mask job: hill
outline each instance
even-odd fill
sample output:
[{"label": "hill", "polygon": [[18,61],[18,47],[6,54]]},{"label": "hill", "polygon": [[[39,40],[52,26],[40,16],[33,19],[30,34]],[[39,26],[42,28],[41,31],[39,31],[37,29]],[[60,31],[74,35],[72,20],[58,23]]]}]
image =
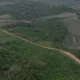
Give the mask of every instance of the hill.
[{"label": "hill", "polygon": [[[80,76],[79,75],[80,70],[80,66],[77,64],[68,59],[68,58],[59,52],[54,50],[50,50],[44,49],[40,47],[24,42],[23,41],[10,36],[9,36],[3,32],[0,31],[0,33],[3,35],[0,35],[0,42],[2,39],[5,43],[4,45],[0,45],[0,72],[1,70],[0,75],[0,79],[3,80],[10,80],[8,79],[15,80],[27,80],[25,79],[30,80],[54,80],[52,79],[59,80],[65,80],[70,79],[68,80],[72,79],[75,80],[75,79],[79,80]],[[67,75],[67,79],[66,77]]]},{"label": "hill", "polygon": [[[47,16],[51,15],[58,14],[66,12],[75,12],[75,10],[71,8],[70,8],[67,6],[62,6],[64,5],[60,6],[54,6],[56,5],[52,6],[51,6],[45,3],[38,1],[24,1],[26,0],[13,4],[5,6],[4,6],[0,9],[3,11],[0,11],[1,12],[7,14],[13,15],[16,16],[17,19],[33,19],[38,17]],[[13,11],[14,10],[16,11]]]},{"label": "hill", "polygon": [[[0,80],[80,80],[80,56],[80,49],[78,50],[69,49],[65,46],[64,48],[63,44],[64,40],[68,40],[64,42],[70,47],[72,41],[75,42],[79,43],[78,39],[75,34],[77,32],[80,36],[79,31],[80,29],[78,28],[80,24],[79,25],[79,20],[78,20],[75,12],[77,11],[71,8],[64,4],[67,4],[71,2],[71,4],[75,2],[75,0],[66,0],[68,1],[62,0],[9,0],[9,2],[12,1],[10,2],[14,1],[14,4],[0,5]],[[69,46],[67,42],[71,37],[67,39],[66,38],[66,37],[72,35],[70,34],[74,33]],[[80,14],[78,12],[78,18],[80,18]],[[54,3],[60,4],[58,5],[54,5]],[[7,1],[5,0],[3,0],[3,3]],[[31,22],[29,24],[25,23],[27,22]],[[48,5],[51,4],[53,5]],[[74,19],[74,24],[73,22]],[[77,28],[76,26],[77,23]],[[74,27],[74,31],[73,29]]]}]

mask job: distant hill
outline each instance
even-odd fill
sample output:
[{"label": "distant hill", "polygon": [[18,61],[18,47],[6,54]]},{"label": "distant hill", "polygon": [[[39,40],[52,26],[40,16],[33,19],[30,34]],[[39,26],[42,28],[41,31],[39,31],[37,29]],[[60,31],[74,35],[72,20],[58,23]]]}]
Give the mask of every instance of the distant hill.
[{"label": "distant hill", "polygon": [[39,17],[52,15],[57,14],[63,13],[66,12],[74,12],[74,10],[73,9],[63,5],[61,6],[57,6],[55,5],[51,6],[45,3],[40,1],[28,0],[27,1],[25,0],[22,1],[22,0],[18,2],[17,3],[6,6],[4,8],[4,5],[2,10],[6,11],[5,12],[5,13],[14,15],[17,17],[15,18],[22,19],[31,19]]}]

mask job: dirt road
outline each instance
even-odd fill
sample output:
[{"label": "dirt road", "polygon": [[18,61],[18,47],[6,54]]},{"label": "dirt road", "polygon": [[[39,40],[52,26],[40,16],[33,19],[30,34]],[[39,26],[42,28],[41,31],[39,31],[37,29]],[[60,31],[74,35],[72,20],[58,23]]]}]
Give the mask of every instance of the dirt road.
[{"label": "dirt road", "polygon": [[[48,19],[57,18],[61,18],[66,19],[76,17],[76,13],[61,13],[63,14],[53,15],[41,17],[34,19],[37,20]],[[33,21],[34,21],[34,20],[33,19]]]},{"label": "dirt road", "polygon": [[14,24],[18,23],[22,23],[31,24],[31,21],[23,20],[0,20],[0,26],[4,26]]},{"label": "dirt road", "polygon": [[56,50],[68,57],[73,61],[77,63],[78,64],[80,64],[80,60],[75,56],[71,53],[60,49],[48,47],[46,47],[36,43],[34,43],[28,40],[23,38],[24,37],[21,37],[9,32],[6,30],[1,29],[1,31],[5,32],[7,34],[17,38],[31,44],[38,46],[43,48],[52,50]]},{"label": "dirt road", "polygon": [[15,23],[19,22],[30,23],[31,23],[31,21],[23,20],[0,20],[0,23],[9,23],[14,22],[12,23],[17,22]]}]

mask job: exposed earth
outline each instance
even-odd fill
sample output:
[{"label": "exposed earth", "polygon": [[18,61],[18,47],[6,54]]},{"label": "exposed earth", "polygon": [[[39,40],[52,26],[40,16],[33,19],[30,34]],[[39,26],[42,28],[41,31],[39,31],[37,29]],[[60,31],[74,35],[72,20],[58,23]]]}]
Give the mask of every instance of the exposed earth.
[{"label": "exposed earth", "polygon": [[80,20],[76,17],[72,17],[74,18],[69,18],[64,20],[64,24],[65,24],[69,32],[69,34],[66,38],[66,43],[67,47],[72,48],[76,49],[74,48],[79,49],[80,49]]}]

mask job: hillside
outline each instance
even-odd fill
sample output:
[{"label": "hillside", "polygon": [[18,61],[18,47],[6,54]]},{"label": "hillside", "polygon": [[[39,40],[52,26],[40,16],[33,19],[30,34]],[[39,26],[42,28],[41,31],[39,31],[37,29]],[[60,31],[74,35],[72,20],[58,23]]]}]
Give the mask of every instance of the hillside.
[{"label": "hillside", "polygon": [[[19,2],[12,5],[13,4],[5,6],[2,7],[0,12],[3,13],[12,15],[16,16],[17,19],[33,19],[39,17],[52,15],[57,14],[68,12],[75,12],[75,10],[71,8],[68,8],[70,7],[63,5],[65,6],[61,5],[63,6],[57,6],[53,5],[55,6],[50,6],[47,4],[42,2],[34,1],[24,1],[26,0]],[[14,10],[16,11],[13,11]]]},{"label": "hillside", "polygon": [[[80,66],[70,60],[65,56],[59,52],[58,52],[54,50],[50,50],[44,49],[40,47],[33,45],[30,44],[22,41],[23,40],[19,40],[13,37],[9,36],[3,32],[0,31],[0,33],[3,35],[0,35],[0,40],[4,40],[5,41],[5,45],[0,45],[0,62],[1,60],[0,67],[0,71],[1,69],[0,75],[0,79],[3,80],[10,80],[8,79],[15,80],[21,80],[19,79],[24,80],[24,79],[31,80],[54,80],[52,79],[59,80],[64,80],[71,79],[75,80],[75,79],[79,80],[80,76],[79,75],[80,70]],[[66,77],[67,75],[67,79]]]},{"label": "hillside", "polygon": [[80,35],[80,15],[79,10],[74,8],[75,7],[71,5],[77,4],[76,5],[78,4],[78,0],[2,0],[0,5],[0,80],[80,80]]},{"label": "hillside", "polygon": [[42,44],[47,46],[50,45],[57,47],[61,47],[62,45],[62,43],[67,34],[67,29],[61,21],[58,20],[60,19],[54,19],[46,20],[48,19],[44,20],[41,20],[33,22],[29,25],[22,23],[23,24],[18,23],[20,24],[15,24],[2,27],[2,28],[7,30],[15,34],[17,33],[17,35],[19,35],[33,42]]}]

